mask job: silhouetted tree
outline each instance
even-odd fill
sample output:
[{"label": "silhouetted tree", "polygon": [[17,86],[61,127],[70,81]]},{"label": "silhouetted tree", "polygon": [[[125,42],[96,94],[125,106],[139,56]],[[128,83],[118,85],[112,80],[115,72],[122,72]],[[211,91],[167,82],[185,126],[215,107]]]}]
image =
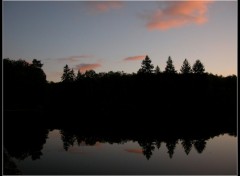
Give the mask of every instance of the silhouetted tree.
[{"label": "silhouetted tree", "polygon": [[138,71],[138,73],[152,73],[153,72],[153,68],[154,68],[153,64],[150,63],[152,62],[148,56],[148,54],[143,61],[142,60],[141,67]]},{"label": "silhouetted tree", "polygon": [[167,64],[165,68],[165,73],[169,73],[173,74],[176,73],[175,66],[174,68],[173,62],[170,56],[169,55],[167,62],[166,61]]},{"label": "silhouetted tree", "polygon": [[161,72],[159,66],[157,65],[154,72],[156,73],[154,74],[159,74]]},{"label": "silhouetted tree", "polygon": [[35,107],[43,102],[44,92],[45,87],[47,82],[46,79],[46,75],[39,65],[40,61],[37,61],[37,66],[35,66],[21,59],[16,61],[8,59],[3,59],[3,63],[4,95],[4,104],[9,107],[13,108],[15,104],[19,104],[18,108],[20,108],[28,106],[28,108],[33,107]]},{"label": "silhouetted tree", "polygon": [[87,70],[84,75],[86,78],[95,78],[97,74],[96,73],[94,70]]},{"label": "silhouetted tree", "polygon": [[83,77],[83,76],[80,71],[81,70],[78,70],[76,78],[76,81],[78,81],[82,79]]},{"label": "silhouetted tree", "polygon": [[70,69],[68,66],[67,64],[64,68],[62,78],[61,76],[62,82],[73,82],[75,79],[75,75],[73,69]]},{"label": "silhouetted tree", "polygon": [[42,68],[43,64],[41,63],[42,62],[35,59],[33,59],[32,64],[33,66],[38,68]]},{"label": "silhouetted tree", "polygon": [[187,74],[192,72],[191,66],[190,65],[187,59],[185,59],[183,63],[183,65],[182,65],[180,70],[182,74]]},{"label": "silhouetted tree", "polygon": [[193,66],[192,68],[193,72],[194,73],[199,74],[203,74],[205,70],[204,66],[201,62],[200,60],[196,60],[196,61]]},{"label": "silhouetted tree", "polygon": [[76,77],[76,76],[73,69],[70,70],[70,75],[71,81],[75,81]]}]

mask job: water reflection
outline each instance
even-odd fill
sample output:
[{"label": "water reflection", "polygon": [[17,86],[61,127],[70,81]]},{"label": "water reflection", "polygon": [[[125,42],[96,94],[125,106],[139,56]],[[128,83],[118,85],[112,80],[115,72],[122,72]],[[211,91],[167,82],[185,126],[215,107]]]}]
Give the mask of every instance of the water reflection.
[{"label": "water reflection", "polygon": [[[208,149],[211,150],[219,156],[225,156],[210,162],[213,153],[206,152],[209,145],[218,135],[222,142],[230,137],[220,135],[227,134],[236,138],[235,128],[230,126],[227,128],[213,128],[210,130],[191,130],[191,133],[186,130],[180,131],[175,129],[171,130],[164,128],[152,130],[146,128],[141,131],[126,130],[121,130],[121,134],[116,132],[120,130],[110,130],[106,131],[100,128],[95,130],[82,127],[80,128],[76,127],[66,128],[61,127],[55,128],[51,128],[43,125],[31,126],[21,120],[13,122],[5,120],[4,129],[4,173],[7,174],[21,173],[26,174],[123,174],[199,174],[236,174],[235,159],[235,155],[228,156],[230,153],[234,153],[234,147],[227,141]],[[209,168],[204,172],[199,169],[188,172],[187,165],[191,165],[195,168],[203,168],[206,163],[210,164],[219,162],[223,161],[215,167]],[[203,156],[202,163],[196,161],[199,155]],[[217,167],[225,168],[227,172],[217,170]],[[228,145],[230,147],[223,152],[219,151]],[[177,170],[179,165],[185,169]],[[74,167],[68,163],[76,163]],[[228,157],[227,165],[224,159]],[[33,119],[31,125],[36,123]],[[99,151],[95,150],[98,145]],[[94,163],[87,165],[85,163]]]},{"label": "water reflection", "polygon": [[[227,138],[230,134],[222,136],[218,134],[206,136],[206,135],[189,138],[175,138],[173,137],[168,139],[163,136],[159,137],[153,136],[144,137],[134,136],[91,135],[88,135],[80,130],[66,129],[51,130],[45,129],[32,129],[30,131],[25,128],[20,130],[15,134],[5,131],[5,137],[4,146],[10,158],[15,160],[16,164],[24,174],[201,174],[199,170],[191,171],[191,172],[186,169],[178,170],[175,164],[170,164],[178,161],[178,165],[182,165],[187,162],[191,166],[191,160],[196,160],[197,156],[196,154],[202,154],[208,149],[207,145],[213,141],[218,135],[222,139]],[[229,171],[229,167],[226,163],[227,170],[226,174],[236,174],[234,158],[230,158],[231,167],[231,171]],[[125,161],[127,159],[133,160],[128,169],[122,170],[119,162]],[[212,157],[207,152],[204,156],[204,162],[200,162],[194,167],[199,168],[202,163],[203,167],[205,161],[209,163],[207,156]],[[214,171],[208,170],[202,173],[207,174],[225,174],[225,172],[219,172],[215,169]],[[159,168],[164,169],[156,163],[166,163],[165,171],[159,169]],[[82,165],[82,166],[74,167],[66,164],[70,162]],[[61,169],[55,170],[53,168],[57,168],[58,164],[62,164]],[[231,153],[235,146],[230,146],[231,150],[227,151]],[[91,164],[83,168],[85,162]],[[132,169],[134,168],[141,165],[144,168]],[[107,162],[112,168],[106,167]],[[144,159],[137,157],[138,156],[144,156]],[[30,160],[39,162],[31,163]],[[225,153],[217,153],[217,155],[221,155]],[[176,172],[171,171],[174,167]],[[34,167],[39,168],[33,171]],[[91,146],[95,148],[85,148]],[[133,154],[138,154],[135,158]],[[39,171],[40,167],[44,171]],[[222,144],[219,148],[224,147]],[[49,164],[54,167],[50,168]],[[212,146],[209,150],[213,150]],[[185,157],[181,153],[185,153]],[[9,171],[8,167],[5,171]],[[226,143],[223,145],[230,145]],[[59,158],[62,163],[60,163]]]},{"label": "water reflection", "polygon": [[[195,150],[200,154],[206,149],[206,145],[208,140],[216,136],[218,136],[222,133],[220,133],[213,135],[205,135],[193,137],[189,138],[189,137],[184,138],[183,136],[180,138],[177,137],[165,138],[162,136],[158,138],[159,137],[153,136],[142,137],[130,136],[114,136],[110,135],[102,136],[96,136],[98,135],[93,136],[82,133],[78,130],[70,130],[62,129],[60,130],[61,138],[63,143],[63,147],[66,151],[70,148],[69,147],[74,145],[75,144],[79,146],[83,142],[87,145],[92,146],[96,145],[97,142],[103,143],[116,144],[124,144],[130,141],[137,142],[141,148],[141,150],[135,151],[131,151],[134,152],[141,153],[145,156],[147,160],[149,160],[153,154],[154,150],[157,149],[159,150],[161,148],[162,144],[165,144],[169,158],[173,158],[175,149],[177,144],[180,143],[186,154],[187,156],[190,153],[194,145]],[[237,136],[233,134],[232,134],[228,134],[230,135]]]},{"label": "water reflection", "polygon": [[30,156],[33,160],[40,159],[41,155],[42,157],[42,152],[43,146],[46,142],[48,135],[49,130],[48,129],[36,128],[15,128],[14,130],[10,128],[5,128],[4,133],[5,131],[4,140],[4,146],[9,155],[20,160],[24,160],[26,158]]},{"label": "water reflection", "polygon": [[[71,146],[77,145],[80,147],[83,143],[89,146],[93,146],[98,143],[119,144],[124,144],[130,141],[137,142],[142,149],[136,153],[142,153],[148,161],[151,157],[155,149],[160,149],[163,143],[165,144],[169,158],[173,158],[175,149],[177,144],[181,144],[181,145],[184,150],[186,155],[189,155],[194,146],[195,150],[200,154],[206,149],[206,144],[209,139],[221,134],[219,134],[208,136],[204,136],[192,138],[168,138],[170,139],[152,137],[150,136],[146,137],[126,136],[122,137],[109,135],[110,136],[93,136],[82,133],[79,130],[59,129],[59,134],[60,132],[63,148],[67,152]],[[49,129],[34,128],[28,129],[24,129],[20,129],[15,133],[13,133],[7,129],[5,129],[4,147],[10,156],[18,159],[23,160],[28,157],[31,157],[32,160],[40,159],[43,154],[42,153],[43,145],[45,144],[48,137]],[[234,134],[228,134],[234,136]],[[135,150],[131,152],[136,152]]]}]

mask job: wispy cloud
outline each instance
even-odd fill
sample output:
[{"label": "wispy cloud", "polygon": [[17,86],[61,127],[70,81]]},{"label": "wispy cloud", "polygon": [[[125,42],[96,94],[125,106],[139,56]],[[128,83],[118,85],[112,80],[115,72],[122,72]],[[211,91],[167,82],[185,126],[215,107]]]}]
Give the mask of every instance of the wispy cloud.
[{"label": "wispy cloud", "polygon": [[93,70],[99,67],[101,67],[101,64],[97,63],[89,64],[81,63],[83,64],[79,64],[75,66],[75,69],[80,70],[80,72],[84,73],[85,71],[89,70]]},{"label": "wispy cloud", "polygon": [[59,60],[65,61],[74,62],[78,61],[82,59],[87,59],[95,57],[92,55],[83,54],[83,55],[76,56],[72,56],[65,58],[60,58]]},{"label": "wispy cloud", "polygon": [[46,59],[46,61],[62,62],[68,62],[66,63],[72,62],[70,63],[74,62],[77,62],[82,60],[83,59],[90,59],[95,57],[94,55],[88,54],[83,54],[81,55],[71,56],[62,58],[50,59]]},{"label": "wispy cloud", "polygon": [[130,61],[143,60],[146,56],[147,55],[143,55],[139,56],[133,56],[122,59],[125,61]]},{"label": "wispy cloud", "polygon": [[146,27],[150,30],[167,30],[173,28],[180,27],[191,23],[199,25],[206,23],[208,20],[207,15],[208,5],[213,2],[209,1],[181,1],[177,2],[164,2],[164,4],[163,8],[160,8],[148,14],[143,15],[145,19],[147,19]]},{"label": "wispy cloud", "polygon": [[106,12],[110,10],[112,10],[119,9],[123,7],[123,2],[117,1],[91,1],[92,2],[87,2],[88,5],[93,12]]},{"label": "wispy cloud", "polygon": [[143,152],[143,150],[141,149],[124,149],[125,151],[131,153],[142,154]]}]

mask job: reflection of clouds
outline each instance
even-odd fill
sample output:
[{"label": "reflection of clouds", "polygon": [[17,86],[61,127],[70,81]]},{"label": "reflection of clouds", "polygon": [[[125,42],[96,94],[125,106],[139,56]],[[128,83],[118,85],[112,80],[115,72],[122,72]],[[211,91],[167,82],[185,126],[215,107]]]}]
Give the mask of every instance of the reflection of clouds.
[{"label": "reflection of clouds", "polygon": [[124,149],[124,151],[131,153],[142,154],[143,152],[143,150],[141,149]]},{"label": "reflection of clouds", "polygon": [[99,142],[97,142],[93,145],[87,144],[83,141],[84,142],[79,143],[81,144],[74,143],[74,145],[73,146],[69,146],[67,151],[63,148],[62,148],[57,151],[62,152],[77,153],[85,154],[88,153],[87,150],[89,147],[92,148],[94,147],[98,149],[103,145]]}]

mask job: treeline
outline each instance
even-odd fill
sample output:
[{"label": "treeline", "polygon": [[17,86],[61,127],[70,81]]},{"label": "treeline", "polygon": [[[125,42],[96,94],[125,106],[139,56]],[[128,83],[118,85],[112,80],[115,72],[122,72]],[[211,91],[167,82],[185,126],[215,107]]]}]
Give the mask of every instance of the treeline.
[{"label": "treeline", "polygon": [[[93,70],[88,70],[84,73],[82,74],[79,69],[76,76],[73,69],[70,69],[68,65],[65,65],[63,69],[63,73],[61,77],[61,81],[64,82],[70,82],[79,81],[85,78],[99,78],[111,76],[132,76],[136,75],[136,73],[129,74],[122,72],[118,71],[118,72],[109,71],[108,73],[104,72],[97,73]],[[158,64],[154,70],[154,65],[150,63],[152,62],[148,56],[147,55],[143,61],[142,60],[141,67],[137,73],[138,75],[155,74],[159,75],[159,74],[163,73],[166,74],[177,74],[177,71],[170,56],[169,56],[167,61],[166,64],[165,70],[162,72],[161,71]],[[185,59],[182,65],[180,70],[180,74],[204,74],[205,70],[205,68],[203,64],[202,64],[200,60],[196,60],[196,61],[191,68],[191,66],[187,59]]]},{"label": "treeline", "polygon": [[133,126],[140,129],[143,125],[147,124],[158,125],[153,123],[156,118],[160,118],[163,124],[169,124],[173,121],[184,124],[195,123],[204,125],[208,124],[209,129],[217,120],[220,125],[235,124],[236,120],[237,90],[237,79],[236,75],[224,77],[206,73],[202,63],[198,61],[191,67],[185,59],[181,70],[181,74],[177,74],[170,57],[168,59],[166,68],[164,72],[154,70],[148,55],[142,62],[139,72],[132,74],[128,74],[121,72],[96,73],[92,70],[87,71],[83,74],[79,71],[75,79],[73,70],[65,66],[62,77],[62,82],[56,83],[47,83],[45,74],[42,70],[42,65],[40,61],[34,60],[31,64],[21,60],[15,61],[4,59],[4,110],[33,109],[51,114],[53,116],[46,115],[47,120],[55,123],[66,124],[66,122],[77,121],[87,124],[93,121],[102,125],[102,127],[106,127],[108,123],[114,123],[123,124],[129,129]]},{"label": "treeline", "polygon": [[46,79],[46,75],[42,69],[43,64],[39,61],[33,58],[32,64],[20,59],[16,61],[8,59],[3,59],[3,97],[4,103],[3,105],[4,109],[21,109],[23,108],[30,109],[43,104],[43,99],[47,82]]},{"label": "treeline", "polygon": [[[200,154],[203,151],[208,137],[226,133],[236,135],[237,123],[237,77],[233,75],[224,77],[206,73],[202,61],[196,61],[192,68],[186,59],[178,74],[170,57],[168,59],[165,71],[161,72],[158,65],[155,69],[147,55],[137,73],[128,74],[120,72],[97,73],[91,69],[83,73],[79,72],[75,77],[74,71],[66,65],[63,70],[62,81],[57,83],[48,82],[42,69],[43,63],[35,59],[30,63],[20,59],[16,61],[8,59],[3,59],[3,72],[4,146],[10,156],[20,159],[31,156],[33,160],[40,158],[43,145],[50,129],[60,129],[65,150],[75,142],[84,141],[92,145],[97,141],[115,143],[131,140],[137,141],[142,148],[143,153],[148,160],[151,156],[154,148],[159,148],[161,143],[166,143],[169,157],[173,157],[176,141],[180,140],[187,155],[194,146]],[[15,144],[20,144],[16,150]],[[12,133],[13,128],[16,133]]]}]

